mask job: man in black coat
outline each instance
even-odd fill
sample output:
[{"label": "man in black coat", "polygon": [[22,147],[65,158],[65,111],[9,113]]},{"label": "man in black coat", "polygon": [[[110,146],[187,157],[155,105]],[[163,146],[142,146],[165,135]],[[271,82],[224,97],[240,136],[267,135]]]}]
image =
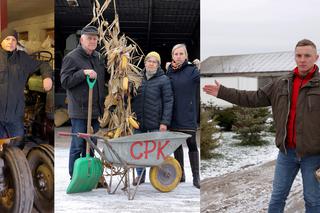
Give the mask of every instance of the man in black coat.
[{"label": "man in black coat", "polygon": [[25,101],[24,98],[24,89],[29,76],[33,73],[40,69],[43,80],[43,86],[45,91],[49,91],[52,87],[52,70],[48,63],[35,60],[25,53],[25,52],[17,50],[18,39],[17,34],[14,30],[8,28],[1,31],[0,65],[0,134],[0,138],[17,137],[16,141],[12,144],[21,148],[23,147],[24,126],[23,122]]},{"label": "man in black coat", "polygon": [[[99,126],[98,117],[102,115],[103,111],[103,104],[105,96],[105,77],[104,58],[96,51],[98,40],[98,31],[96,27],[92,26],[88,26],[83,28],[81,32],[80,45],[75,49],[66,55],[63,61],[61,71],[61,86],[66,89],[68,101],[68,113],[71,120],[72,128],[72,132],[76,133],[80,132],[87,133],[88,98],[89,88],[85,77],[88,76],[92,79],[97,79],[93,89],[92,121],[92,126],[95,133],[99,130]],[[69,173],[72,178],[74,164],[75,160],[82,156],[85,157],[86,149],[86,144],[84,140],[74,136],[72,138],[69,156]],[[91,149],[91,156],[93,156],[93,152]]]}]

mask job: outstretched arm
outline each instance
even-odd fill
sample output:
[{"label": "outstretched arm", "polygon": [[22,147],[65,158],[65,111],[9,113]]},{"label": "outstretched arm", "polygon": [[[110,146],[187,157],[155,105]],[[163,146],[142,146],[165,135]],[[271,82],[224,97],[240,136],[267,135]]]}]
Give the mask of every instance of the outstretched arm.
[{"label": "outstretched arm", "polygon": [[210,85],[206,85],[203,87],[203,91],[208,94],[213,96],[217,97],[220,87],[220,83],[219,82],[215,80],[215,84]]},{"label": "outstretched arm", "polygon": [[203,91],[210,95],[211,95],[237,105],[244,107],[259,107],[270,106],[271,104],[271,96],[273,84],[271,83],[261,88],[256,91],[250,91],[240,90],[229,88],[222,86],[219,82],[215,81],[215,84],[210,85],[206,85],[203,87]]}]

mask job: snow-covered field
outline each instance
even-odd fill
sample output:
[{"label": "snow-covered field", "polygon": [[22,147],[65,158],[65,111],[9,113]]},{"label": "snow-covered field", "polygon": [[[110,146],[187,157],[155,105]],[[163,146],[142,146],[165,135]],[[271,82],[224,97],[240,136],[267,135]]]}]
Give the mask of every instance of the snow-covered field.
[{"label": "snow-covered field", "polygon": [[222,132],[222,137],[220,140],[220,146],[213,151],[222,155],[222,157],[217,158],[213,158],[209,160],[201,160],[201,178],[202,180],[209,177],[213,177],[220,176],[224,174],[242,169],[245,169],[254,166],[260,165],[269,161],[277,159],[278,150],[274,143],[274,138],[272,134],[268,133],[263,139],[268,141],[268,144],[263,146],[240,146],[235,144],[239,142],[239,140],[231,138],[236,134],[232,132]]},{"label": "snow-covered field", "polygon": [[[149,212],[157,213],[164,212],[200,212],[200,190],[193,187],[191,170],[188,157],[187,148],[184,146],[186,179],[187,179],[186,183],[179,184],[177,188],[168,193],[162,193],[153,188],[149,181],[148,172],[146,182],[139,187],[134,200],[128,200],[126,195],[120,188],[113,196],[107,193],[106,189],[96,189],[91,192],[68,195],[66,193],[66,189],[69,183],[68,164],[68,155],[70,140],[70,138],[64,138],[56,135],[55,141],[55,212],[72,213],[93,212],[97,213],[101,212]],[[69,128],[57,128],[54,132],[65,131],[70,131]]]},{"label": "snow-covered field", "polygon": [[[223,157],[204,161],[201,162],[201,173],[202,177],[201,186],[201,212],[212,213],[210,212],[247,213],[259,213],[267,212],[269,200],[270,200],[275,164],[275,160],[277,156],[278,150],[274,144],[274,138],[270,135],[264,138],[270,142],[267,145],[259,147],[249,146],[235,146],[236,140],[232,138],[235,133],[222,133],[221,146],[214,151],[223,155]],[[300,171],[294,182],[289,195],[285,209],[286,213],[297,213],[304,212],[304,206],[302,186],[302,180]]]}]

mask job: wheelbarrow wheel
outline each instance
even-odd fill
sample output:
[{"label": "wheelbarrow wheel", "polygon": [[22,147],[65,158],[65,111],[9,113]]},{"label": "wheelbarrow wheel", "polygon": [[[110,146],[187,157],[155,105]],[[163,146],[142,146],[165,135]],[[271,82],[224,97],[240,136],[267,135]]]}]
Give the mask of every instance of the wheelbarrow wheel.
[{"label": "wheelbarrow wheel", "polygon": [[33,185],[31,173],[29,166],[24,153],[18,148],[14,147],[7,147],[4,151],[3,157],[5,166],[4,169],[6,188],[5,192],[0,197],[0,212],[5,213],[29,213],[32,211],[34,198],[33,193]]},{"label": "wheelbarrow wheel", "polygon": [[176,188],[180,181],[182,175],[182,171],[180,165],[178,161],[172,157],[168,157],[160,166],[155,166],[151,167],[149,174],[150,181],[153,187],[159,191],[162,192],[169,192]]},{"label": "wheelbarrow wheel", "polygon": [[54,181],[53,148],[49,145],[41,145],[34,148],[28,153],[27,157],[29,164],[32,176],[34,188],[34,203],[36,208],[41,212],[47,212],[45,213],[53,212],[54,206]]}]

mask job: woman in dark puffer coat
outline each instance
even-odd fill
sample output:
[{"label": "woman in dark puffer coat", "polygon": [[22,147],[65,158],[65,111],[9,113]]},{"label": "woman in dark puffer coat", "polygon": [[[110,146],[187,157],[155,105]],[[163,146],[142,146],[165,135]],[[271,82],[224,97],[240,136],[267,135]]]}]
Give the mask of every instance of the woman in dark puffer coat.
[{"label": "woman in dark puffer coat", "polygon": [[[200,78],[200,74],[196,66],[189,62],[188,61],[188,55],[186,47],[184,44],[176,44],[172,50],[172,62],[169,66],[167,76],[171,79],[174,96],[174,100],[173,115],[170,127],[170,130],[189,134],[193,137],[187,139],[187,144],[189,151],[189,158],[193,176],[193,185],[198,188],[200,188],[199,168],[199,152],[197,146],[196,140],[197,118],[198,114],[197,111],[198,107],[197,98],[197,94],[199,90]],[[179,162],[183,172],[181,182],[185,182],[184,167],[184,161],[182,145],[174,152],[175,157]]]},{"label": "woman in dark puffer coat", "polygon": [[[142,133],[156,131],[166,131],[171,122],[173,102],[173,96],[170,79],[166,76],[160,66],[161,62],[160,55],[156,52],[150,52],[145,59],[145,69],[143,70],[143,74],[142,85],[139,87],[137,96],[134,97],[132,103],[134,111],[137,117],[138,122],[140,123],[140,128],[134,132],[136,133]],[[143,168],[137,168],[138,175],[134,181],[132,185],[136,185],[141,175],[142,177],[140,183],[145,183],[145,172],[143,172]]]}]

